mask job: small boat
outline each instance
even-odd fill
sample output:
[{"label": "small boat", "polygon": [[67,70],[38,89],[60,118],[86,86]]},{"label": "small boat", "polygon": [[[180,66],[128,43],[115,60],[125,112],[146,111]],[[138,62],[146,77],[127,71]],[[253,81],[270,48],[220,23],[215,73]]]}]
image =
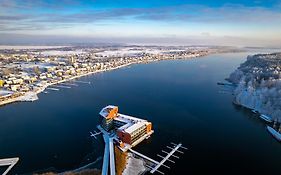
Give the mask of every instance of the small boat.
[{"label": "small boat", "polygon": [[252,108],[252,112],[256,114],[258,113],[258,111],[253,109]]},{"label": "small boat", "polygon": [[239,106],[243,106],[240,104],[235,100],[232,101],[233,104]]},{"label": "small boat", "polygon": [[217,82],[217,85],[228,86],[236,86],[232,83],[226,82]]},{"label": "small boat", "polygon": [[280,143],[281,141],[281,133],[280,133],[271,127],[269,126],[267,126],[267,130],[268,130],[271,135],[272,133],[272,136],[278,140]]},{"label": "small boat", "polygon": [[267,116],[268,115],[261,114],[259,117],[267,122],[272,122],[272,121],[271,117]]}]

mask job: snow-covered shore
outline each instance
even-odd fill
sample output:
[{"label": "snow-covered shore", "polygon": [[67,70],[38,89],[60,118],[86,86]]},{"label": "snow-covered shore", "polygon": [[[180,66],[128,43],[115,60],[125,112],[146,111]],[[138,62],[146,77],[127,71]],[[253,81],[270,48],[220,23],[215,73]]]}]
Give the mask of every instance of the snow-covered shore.
[{"label": "snow-covered shore", "polygon": [[240,65],[240,67],[231,74],[229,78],[230,82],[237,84],[237,86],[234,92],[234,102],[243,106],[254,110],[260,113],[271,117],[272,119],[281,121],[281,58],[281,53],[276,53],[274,54],[263,54],[251,56],[248,56],[247,61]]},{"label": "snow-covered shore", "polygon": [[[112,67],[105,69],[93,71],[78,75],[65,79],[58,81],[53,82],[51,83],[47,83],[40,87],[36,88],[36,90],[24,93],[22,95],[12,98],[6,99],[8,100],[2,101],[0,102],[0,106],[16,102],[22,102],[26,101],[27,102],[31,102],[35,101],[39,99],[37,95],[38,94],[43,92],[47,88],[50,86],[66,82],[86,76],[97,73],[118,69],[129,66],[133,64],[137,64],[146,63],[148,62],[138,61],[135,61],[137,62],[132,62],[114,67]],[[154,60],[150,60],[149,62],[151,62],[160,61],[156,59]]]},{"label": "snow-covered shore", "polygon": [[144,172],[145,170],[146,172],[146,169],[144,165],[144,161],[142,159],[138,159],[134,157],[133,156],[130,152],[128,155],[127,163],[126,167],[123,172],[122,175],[138,175]]}]

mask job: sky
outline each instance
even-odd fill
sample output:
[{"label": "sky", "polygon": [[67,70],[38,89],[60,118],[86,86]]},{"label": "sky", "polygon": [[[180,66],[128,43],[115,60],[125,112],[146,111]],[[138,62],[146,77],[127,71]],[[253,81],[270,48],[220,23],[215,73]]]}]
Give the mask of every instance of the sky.
[{"label": "sky", "polygon": [[241,0],[162,0],[142,0],[140,1],[132,0],[49,0],[0,0],[0,44],[28,43],[119,43],[142,44],[190,45],[224,45],[247,46],[260,46],[281,47],[281,0],[255,0],[251,1]]}]

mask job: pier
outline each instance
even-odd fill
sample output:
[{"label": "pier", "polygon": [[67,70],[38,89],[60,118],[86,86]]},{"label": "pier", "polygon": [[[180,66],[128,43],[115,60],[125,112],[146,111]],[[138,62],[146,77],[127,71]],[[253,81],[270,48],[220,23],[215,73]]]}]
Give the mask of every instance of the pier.
[{"label": "pier", "polygon": [[8,166],[8,167],[4,172],[2,175],[7,175],[8,173],[15,165],[19,160],[19,158],[17,157],[15,158],[10,158],[4,159],[0,159],[0,167],[3,166]]},{"label": "pier", "polygon": [[177,144],[178,145],[174,144],[173,148],[168,146],[166,147],[172,150],[171,151],[171,152],[166,155],[167,156],[163,158],[161,162],[156,165],[156,166],[149,172],[153,174],[155,172],[168,160],[173,163],[175,163],[175,161],[168,159],[172,156],[174,156],[172,155],[176,153],[174,152],[180,152],[178,153],[184,154],[183,152],[178,150],[180,148],[188,149],[184,147],[183,147],[181,143]]},{"label": "pier", "polygon": [[65,88],[70,89],[72,87],[68,86],[56,85],[51,85],[54,87],[61,88]]},{"label": "pier", "polygon": [[108,175],[108,167],[110,170],[110,175],[114,175],[116,174],[115,163],[115,158],[114,149],[113,138],[109,137],[109,136],[104,134],[103,137],[105,144],[104,154],[103,158],[102,175]]},{"label": "pier", "polygon": [[84,81],[74,80],[74,82],[87,84],[91,84],[91,82]]},{"label": "pier", "polygon": [[71,83],[60,83],[61,85],[68,86],[79,86],[77,84]]},{"label": "pier", "polygon": [[[105,143],[104,154],[103,158],[102,175],[106,175],[111,174],[109,175],[114,175],[116,174],[115,163],[115,159],[114,146],[113,137],[112,137],[104,130],[99,126],[97,128],[101,131],[99,132],[94,131],[94,133],[90,132],[91,133],[91,137],[95,137],[93,138],[97,139],[96,135],[103,134],[103,138]],[[108,173],[108,169],[110,169],[110,173]]]},{"label": "pier", "polygon": [[59,91],[59,89],[55,88],[48,87],[48,88],[45,89],[56,91]]},{"label": "pier", "polygon": [[232,83],[228,82],[217,82],[217,85],[228,86],[236,87],[236,85]]},{"label": "pier", "polygon": [[105,142],[105,146],[103,159],[102,174],[102,175],[106,175],[108,174],[109,160],[109,140],[107,136],[105,135],[103,135],[104,140]]},{"label": "pier", "polygon": [[168,152],[163,150],[160,150],[167,155],[165,156],[164,156],[157,154],[158,157],[162,158],[162,160],[160,162],[146,156],[145,155],[138,152],[130,148],[129,151],[138,156],[154,164],[154,166],[146,166],[150,169],[150,173],[153,174],[156,172],[157,172],[163,175],[166,174],[161,171],[158,169],[162,166],[168,169],[170,169],[170,167],[165,164],[163,164],[167,161],[168,161],[174,164],[177,163],[173,160],[171,160],[171,157],[178,159],[179,159],[179,157],[173,154],[177,153],[184,154],[184,152],[179,150],[181,148],[185,150],[187,150],[187,148],[182,146],[182,144],[180,143],[178,144],[172,143],[171,142],[172,146],[165,146],[172,151]]},{"label": "pier", "polygon": [[109,148],[110,154],[109,152],[110,160],[110,175],[115,175],[115,170],[116,172],[115,165],[115,158],[114,151],[113,138],[109,138]]}]

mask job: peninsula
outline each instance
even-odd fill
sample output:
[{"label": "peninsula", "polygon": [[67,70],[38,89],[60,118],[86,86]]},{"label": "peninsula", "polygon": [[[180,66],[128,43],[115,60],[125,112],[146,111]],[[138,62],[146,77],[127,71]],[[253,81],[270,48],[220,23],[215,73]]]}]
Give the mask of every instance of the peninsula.
[{"label": "peninsula", "polygon": [[274,53],[270,54],[259,54],[251,56],[248,56],[246,61],[240,65],[240,67],[231,74],[228,80],[237,85],[237,86],[234,92],[235,97],[234,99],[234,103],[244,106],[253,110],[261,114],[268,116],[268,118],[272,119],[276,121],[281,121],[281,57],[281,53]]}]

